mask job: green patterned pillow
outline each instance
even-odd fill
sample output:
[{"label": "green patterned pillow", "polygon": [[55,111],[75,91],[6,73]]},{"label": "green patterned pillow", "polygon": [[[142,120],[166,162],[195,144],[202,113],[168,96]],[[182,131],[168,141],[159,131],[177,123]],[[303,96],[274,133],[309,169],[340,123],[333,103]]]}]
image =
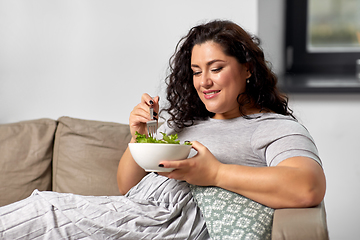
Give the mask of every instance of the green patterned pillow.
[{"label": "green patterned pillow", "polygon": [[191,186],[192,193],[205,219],[210,236],[213,240],[222,239],[234,239],[238,240],[243,239],[271,239],[271,233],[274,210],[236,193],[228,191],[224,189],[216,187],[203,187],[192,185]]}]

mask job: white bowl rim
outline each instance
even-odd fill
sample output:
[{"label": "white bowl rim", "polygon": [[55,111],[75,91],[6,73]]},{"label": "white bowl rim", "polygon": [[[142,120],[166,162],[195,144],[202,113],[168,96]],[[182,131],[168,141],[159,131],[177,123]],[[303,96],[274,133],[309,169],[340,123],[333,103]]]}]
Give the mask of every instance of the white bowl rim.
[{"label": "white bowl rim", "polygon": [[192,147],[192,145],[187,145],[182,143],[178,144],[161,143],[160,143],[127,143],[130,144],[134,144],[149,145],[156,145],[165,146],[163,145],[172,146],[185,146]]}]

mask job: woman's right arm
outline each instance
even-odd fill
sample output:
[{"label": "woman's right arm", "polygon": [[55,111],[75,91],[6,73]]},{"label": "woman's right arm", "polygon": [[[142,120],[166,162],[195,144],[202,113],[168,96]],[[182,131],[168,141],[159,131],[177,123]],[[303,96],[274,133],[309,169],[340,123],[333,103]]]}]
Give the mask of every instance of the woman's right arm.
[{"label": "woman's right arm", "polygon": [[[147,173],[136,163],[131,154],[129,148],[127,148],[120,160],[118,167],[117,176],[117,181],[119,190],[121,194],[125,194],[143,178]],[[154,112],[158,112],[159,108],[159,97],[152,98],[147,94],[143,94],[141,99],[141,103],[136,106],[131,113],[129,118],[129,122],[130,130],[132,137],[130,142],[135,142],[136,140],[135,132],[139,132],[141,134],[147,134],[146,126],[146,122],[150,120],[149,106],[153,106]]]}]

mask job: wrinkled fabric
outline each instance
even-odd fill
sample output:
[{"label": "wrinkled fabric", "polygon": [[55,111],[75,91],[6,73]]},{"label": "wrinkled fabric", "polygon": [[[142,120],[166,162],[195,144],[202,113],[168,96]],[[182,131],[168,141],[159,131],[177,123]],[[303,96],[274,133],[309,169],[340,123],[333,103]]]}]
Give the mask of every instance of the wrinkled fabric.
[{"label": "wrinkled fabric", "polygon": [[151,173],[144,177],[140,183],[133,188],[124,196],[86,196],[64,193],[34,191],[30,197],[21,201],[0,208],[0,239],[58,239],[62,238],[71,239],[183,239],[210,239],[204,221],[191,193],[189,186],[186,182],[174,180]]}]

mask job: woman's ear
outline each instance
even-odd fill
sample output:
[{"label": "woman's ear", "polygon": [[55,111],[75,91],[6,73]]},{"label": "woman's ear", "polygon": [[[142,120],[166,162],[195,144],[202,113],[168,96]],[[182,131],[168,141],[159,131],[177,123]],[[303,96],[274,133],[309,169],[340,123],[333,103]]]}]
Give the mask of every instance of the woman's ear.
[{"label": "woman's ear", "polygon": [[250,64],[249,63],[245,63],[244,65],[246,69],[246,79],[250,78],[252,76],[252,72],[250,68]]}]

